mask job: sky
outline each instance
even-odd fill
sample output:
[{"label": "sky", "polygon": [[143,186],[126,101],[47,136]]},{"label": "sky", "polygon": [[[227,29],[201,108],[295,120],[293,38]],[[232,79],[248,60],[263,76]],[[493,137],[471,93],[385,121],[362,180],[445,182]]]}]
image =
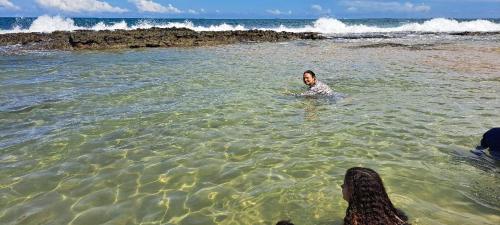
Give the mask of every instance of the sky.
[{"label": "sky", "polygon": [[344,18],[434,18],[438,17],[453,18],[500,18],[500,0],[0,0],[0,17],[36,17],[42,15],[59,15],[69,17],[142,17],[165,18],[225,18],[272,19],[276,18],[287,19],[313,19],[321,17]]}]

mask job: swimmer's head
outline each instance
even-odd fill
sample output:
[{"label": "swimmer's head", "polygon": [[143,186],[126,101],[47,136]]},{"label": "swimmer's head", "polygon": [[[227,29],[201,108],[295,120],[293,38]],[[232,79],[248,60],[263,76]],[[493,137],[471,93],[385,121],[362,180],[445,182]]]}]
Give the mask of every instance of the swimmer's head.
[{"label": "swimmer's head", "polygon": [[295,225],[289,220],[282,220],[278,222],[277,221],[276,225]]},{"label": "swimmer's head", "polygon": [[394,207],[387,194],[380,176],[373,169],[358,167],[354,167],[347,170],[344,178],[344,182],[341,186],[342,188],[343,198],[348,202],[348,206],[344,220],[344,224],[389,224],[393,225],[400,224],[407,224],[407,218]]},{"label": "swimmer's head", "polygon": [[308,85],[309,86],[313,86],[316,82],[316,78],[314,72],[310,70],[306,70],[303,74],[303,80],[304,84]]}]

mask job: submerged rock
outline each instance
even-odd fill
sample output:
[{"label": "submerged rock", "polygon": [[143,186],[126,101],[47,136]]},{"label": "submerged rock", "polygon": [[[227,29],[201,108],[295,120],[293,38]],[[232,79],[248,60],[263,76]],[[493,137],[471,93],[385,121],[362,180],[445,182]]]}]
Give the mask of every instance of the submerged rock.
[{"label": "submerged rock", "polygon": [[405,48],[411,50],[436,50],[436,46],[444,45],[447,43],[435,44],[436,43],[428,44],[406,44],[390,42],[384,42],[380,43],[369,44],[354,46],[350,47],[354,49],[371,48]]},{"label": "submerged rock", "polygon": [[126,30],[105,30],[101,31],[79,30],[71,32],[65,31],[61,31],[50,33],[22,33],[0,34],[0,46],[13,45],[19,44],[25,47],[29,47],[33,49],[56,49],[67,50],[90,49],[110,49],[133,48],[160,47],[182,47],[207,46],[248,42],[275,42],[304,39],[324,39],[324,37],[317,33],[308,32],[300,33],[282,32],[255,30],[241,31],[206,31],[198,32],[184,28],[152,28],[148,29]]}]

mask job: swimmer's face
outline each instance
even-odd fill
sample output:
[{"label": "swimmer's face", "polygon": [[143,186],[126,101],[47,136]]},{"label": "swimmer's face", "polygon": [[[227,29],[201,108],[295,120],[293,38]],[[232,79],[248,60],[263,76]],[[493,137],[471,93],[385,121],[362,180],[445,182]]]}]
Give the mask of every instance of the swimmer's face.
[{"label": "swimmer's face", "polygon": [[343,198],[345,201],[349,202],[350,196],[350,194],[347,186],[344,181],[344,184],[341,185]]},{"label": "swimmer's face", "polygon": [[313,86],[315,84],[316,80],[316,79],[312,77],[312,75],[308,73],[304,73],[303,76],[303,81],[306,85],[311,86]]}]

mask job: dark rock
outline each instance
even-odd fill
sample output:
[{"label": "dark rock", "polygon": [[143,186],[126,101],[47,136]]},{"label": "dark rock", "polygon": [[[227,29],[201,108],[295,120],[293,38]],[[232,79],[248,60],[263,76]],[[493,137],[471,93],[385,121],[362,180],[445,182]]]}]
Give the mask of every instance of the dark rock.
[{"label": "dark rock", "polygon": [[450,33],[451,35],[464,36],[479,36],[492,35],[496,35],[500,34],[500,32],[496,31],[492,32],[473,32],[467,31],[465,32],[456,32]]},{"label": "dark rock", "polygon": [[276,42],[292,40],[306,39],[315,40],[325,38],[317,33],[298,33],[267,31],[258,30],[240,31],[210,31],[198,32],[184,28],[151,28],[149,29],[125,30],[117,30],[113,31],[107,30],[100,31],[80,30],[69,32],[62,31],[50,33],[26,33],[4,34],[0,34],[0,46],[20,44],[24,46],[30,46],[34,49],[56,49],[67,50],[90,49],[110,49],[133,48],[166,47],[180,47],[209,46],[227,44],[253,42]]},{"label": "dark rock", "polygon": [[385,42],[381,43],[377,43],[364,45],[352,46],[351,48],[355,49],[366,48],[405,48],[411,50],[437,50],[436,46],[437,47],[443,45],[447,44],[446,43],[434,44],[405,44],[388,42]]}]

